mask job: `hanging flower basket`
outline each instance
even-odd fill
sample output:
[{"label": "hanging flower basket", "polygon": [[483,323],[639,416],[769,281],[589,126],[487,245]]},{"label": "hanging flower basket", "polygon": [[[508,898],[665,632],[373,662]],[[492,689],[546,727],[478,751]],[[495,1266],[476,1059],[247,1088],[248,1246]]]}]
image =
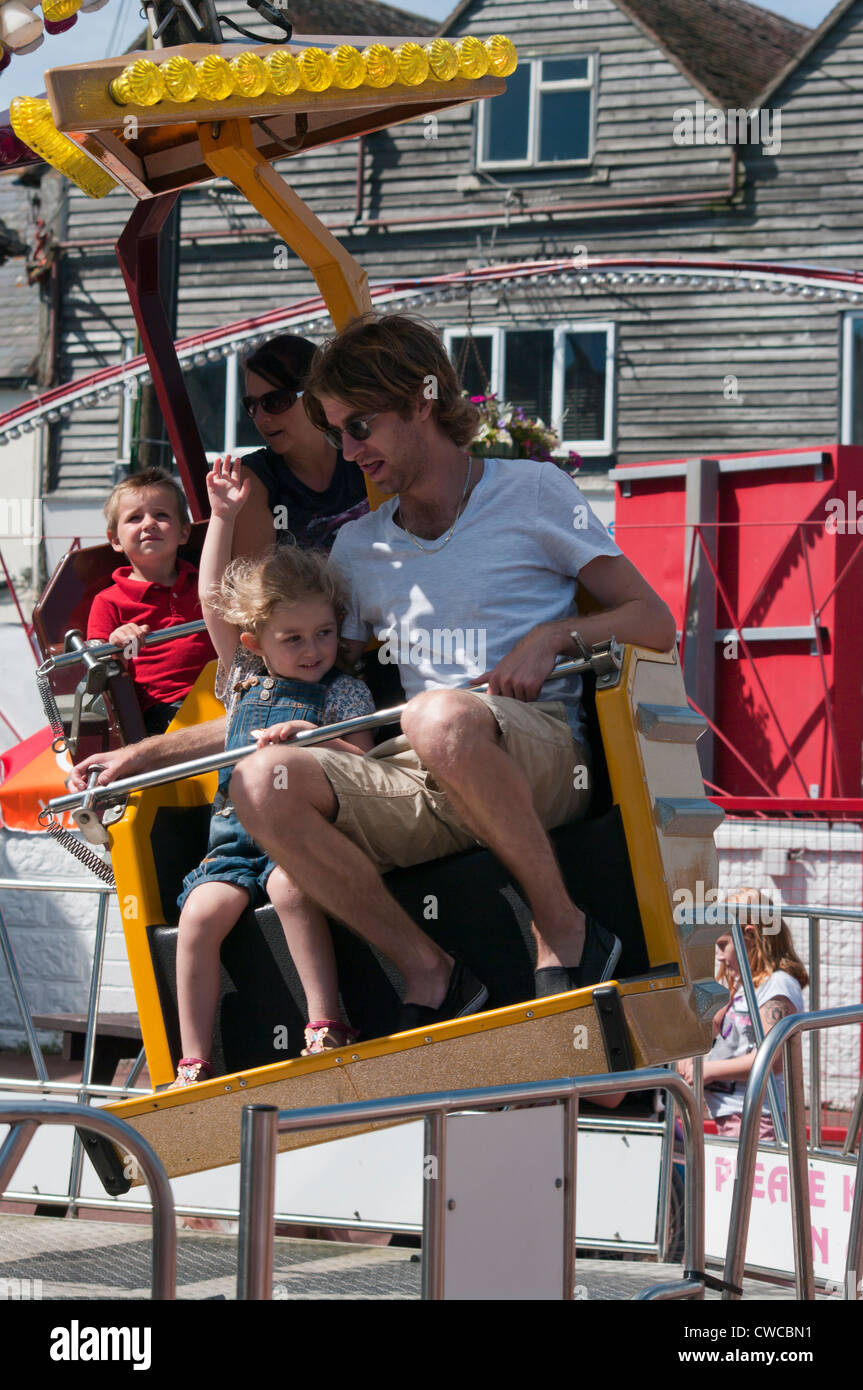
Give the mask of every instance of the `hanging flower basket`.
[{"label": "hanging flower basket", "polygon": [[472,454],[483,457],[519,458],[555,462],[572,471],[581,464],[580,456],[569,450],[569,459],[553,458],[554,454],[561,455],[561,447],[558,435],[540,419],[534,419],[526,415],[521,407],[514,407],[492,395],[471,397],[471,402],[478,407],[480,416],[479,427],[470,448]]}]

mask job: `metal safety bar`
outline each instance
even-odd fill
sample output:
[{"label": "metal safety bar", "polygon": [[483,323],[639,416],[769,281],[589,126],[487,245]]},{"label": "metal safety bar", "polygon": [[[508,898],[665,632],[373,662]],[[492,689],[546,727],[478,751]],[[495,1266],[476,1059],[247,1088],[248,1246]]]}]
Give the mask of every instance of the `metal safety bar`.
[{"label": "metal safety bar", "polygon": [[[748,1081],[744,1098],[728,1236],[724,1280],[729,1287],[722,1294],[724,1300],[737,1300],[741,1295],[731,1290],[741,1287],[749,1225],[760,1122],[765,1090],[777,1053],[783,1048],[786,1081],[788,1120],[788,1159],[794,1244],[795,1285],[798,1300],[814,1300],[815,1294],[801,1048],[800,1034],[863,1022],[863,1004],[785,1017],[776,1024],[759,1046]],[[858,1155],[855,1193],[851,1211],[845,1281],[846,1297],[856,1298],[856,1282],[863,1272],[863,1144]]]},{"label": "metal safety bar", "polygon": [[5,1189],[40,1124],[73,1125],[79,1130],[94,1132],[106,1138],[138,1164],[149,1189],[152,1205],[152,1299],[157,1300],[173,1300],[176,1295],[176,1229],[173,1196],[165,1169],[152,1147],[126,1122],[83,1105],[49,1101],[7,1103],[0,1101],[0,1123],[10,1124],[10,1130],[0,1149],[0,1195]]},{"label": "metal safety bar", "polygon": [[684,1278],[650,1287],[638,1295],[642,1300],[697,1299],[703,1298],[704,1230],[704,1190],[705,1158],[701,1118],[694,1093],[678,1073],[652,1067],[637,1071],[388,1098],[277,1112],[275,1107],[249,1105],[243,1109],[238,1287],[238,1299],[271,1299],[273,1272],[274,1175],[278,1134],[374,1123],[388,1124],[422,1117],[425,1122],[424,1155],[435,1178],[424,1185],[422,1298],[439,1300],[444,1297],[445,1216],[447,1117],[455,1111],[493,1109],[508,1105],[563,1101],[565,1108],[564,1158],[563,1299],[573,1300],[575,1287],[577,1139],[580,1097],[656,1088],[670,1091],[681,1112],[686,1160]]},{"label": "metal safety bar", "polygon": [[[152,771],[49,801],[47,809],[56,814],[81,806],[86,796],[90,798],[89,805],[123,798],[137,791],[229,767],[260,749],[258,743],[251,743],[240,748],[209,755],[187,762]],[[407,702],[397,706],[368,715],[340,721],[311,730],[302,731],[283,746],[310,746],[351,733],[378,728],[398,721],[407,707]],[[595,656],[589,660],[575,660],[558,664],[549,674],[546,683],[563,676],[597,669]],[[622,650],[613,640],[601,646],[610,648],[606,660],[614,660],[619,668],[619,654]],[[488,684],[469,688],[477,693],[487,690]]]},{"label": "metal safety bar", "polygon": [[[105,657],[121,655],[128,645],[113,645],[109,643],[92,643],[74,650],[47,657],[39,668],[40,672],[63,669],[78,663],[101,659]],[[138,640],[138,647],[151,647],[206,630],[206,624],[203,618],[160,630],[146,635]]]}]

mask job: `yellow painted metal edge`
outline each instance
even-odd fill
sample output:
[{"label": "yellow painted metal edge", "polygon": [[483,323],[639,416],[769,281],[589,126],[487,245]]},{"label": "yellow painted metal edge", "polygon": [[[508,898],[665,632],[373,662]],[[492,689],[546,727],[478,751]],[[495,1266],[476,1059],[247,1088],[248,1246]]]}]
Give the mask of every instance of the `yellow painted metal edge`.
[{"label": "yellow painted metal edge", "polygon": [[[215,772],[166,787],[152,788],[132,795],[122,819],[109,828],[111,854],[127,952],[144,1046],[153,1084],[158,1085],[173,1079],[174,1071],[146,926],[163,920],[162,903],[150,839],[156,815],[163,806],[189,806],[208,804],[215,792],[216,776]],[[171,725],[171,731],[217,718],[225,712],[213,693],[216,662],[204,668]]]},{"label": "yellow painted metal edge", "polygon": [[[349,1062],[357,1062],[417,1049],[458,1038],[525,1023],[534,1019],[573,1012],[593,1006],[593,991],[591,987],[539,1000],[533,1000],[403,1033],[385,1036],[308,1058],[301,1058],[245,1069],[174,1091],[161,1091],[148,1097],[122,1102],[106,1107],[113,1115],[123,1118],[182,1105],[191,1099],[202,1100],[221,1095],[236,1088],[247,1088],[321,1071],[334,1070]],[[682,987],[681,977],[669,977],[661,980],[632,982],[626,986],[610,980],[604,986],[616,987],[623,997]]]},{"label": "yellow painted metal edge", "polygon": [[635,889],[651,966],[681,960],[681,946],[674,929],[650,791],[645,782],[645,772],[639,746],[636,725],[631,709],[631,694],[637,663],[647,661],[669,665],[677,665],[675,654],[627,646],[618,686],[596,692],[596,705],[613,797],[620,810]]}]

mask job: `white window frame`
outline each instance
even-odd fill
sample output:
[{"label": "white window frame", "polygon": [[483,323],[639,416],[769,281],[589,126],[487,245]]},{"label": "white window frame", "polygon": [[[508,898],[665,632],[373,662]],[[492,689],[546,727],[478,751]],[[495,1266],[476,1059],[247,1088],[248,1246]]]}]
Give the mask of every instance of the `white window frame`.
[{"label": "white window frame", "polygon": [[444,329],[444,344],[451,361],[453,356],[452,349],[453,339],[471,336],[475,338],[489,338],[492,342],[491,367],[489,388],[490,393],[502,399],[501,387],[504,337],[505,329],[497,326],[478,326],[466,324],[462,326],[452,326]]},{"label": "white window frame", "polygon": [[[616,324],[612,321],[577,321],[555,326],[553,382],[552,393],[552,426],[561,436],[561,449],[574,449],[585,456],[601,456],[612,452],[613,436],[616,347]],[[585,440],[563,437],[563,427],[565,360],[565,334],[570,333],[578,334],[589,332],[606,332],[606,387],[605,412],[602,437],[594,440]]]},{"label": "white window frame", "polygon": [[[476,168],[486,170],[553,169],[590,166],[594,161],[597,111],[597,80],[599,64],[598,52],[569,54],[545,54],[522,59],[520,65],[530,65],[531,73],[529,108],[528,151],[526,159],[501,161],[486,158],[486,150],[489,127],[489,101],[480,101],[477,132]],[[593,94],[590,111],[588,153],[584,158],[542,161],[538,158],[541,99],[543,92],[586,90]],[[588,64],[588,78],[561,81],[543,80],[541,74],[542,62],[573,58],[586,59]]]},{"label": "white window frame", "polygon": [[467,336],[491,338],[492,342],[492,358],[490,391],[502,402],[508,399],[504,377],[505,351],[505,336],[508,331],[543,332],[553,336],[552,397],[551,427],[561,434],[564,396],[566,333],[604,332],[606,336],[606,392],[603,437],[593,440],[561,438],[559,451],[575,450],[586,457],[600,457],[612,454],[615,391],[616,387],[616,323],[608,320],[577,320],[555,325],[533,322],[513,324],[508,326],[484,325],[480,326],[450,325],[444,331],[444,344],[451,359],[453,339]]},{"label": "white window frame", "polygon": [[840,424],[840,444],[851,444],[853,439],[853,415],[854,411],[853,392],[854,322],[863,320],[863,311],[851,311],[843,314]]}]

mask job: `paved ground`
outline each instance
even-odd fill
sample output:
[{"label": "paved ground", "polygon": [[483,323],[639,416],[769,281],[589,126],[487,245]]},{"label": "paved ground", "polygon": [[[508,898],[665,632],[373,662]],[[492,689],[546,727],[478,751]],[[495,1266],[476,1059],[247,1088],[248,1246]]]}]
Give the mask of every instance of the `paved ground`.
[{"label": "paved ground", "polygon": [[[47,1300],[141,1300],[150,1297],[151,1245],[148,1233],[128,1224],[1,1214],[0,1219],[0,1291],[21,1288],[9,1282],[29,1280],[29,1294]],[[274,1297],[281,1299],[419,1299],[421,1291],[420,1253],[408,1249],[361,1246],[336,1242],[275,1238]],[[177,1293],[182,1300],[236,1299],[237,1236],[183,1231],[178,1233]],[[603,1301],[629,1299],[649,1285],[680,1279],[681,1266],[613,1260],[581,1260],[576,1264],[580,1298]],[[746,1298],[787,1300],[794,1292],[746,1280]],[[718,1293],[707,1292],[708,1300],[718,1299]]]}]

